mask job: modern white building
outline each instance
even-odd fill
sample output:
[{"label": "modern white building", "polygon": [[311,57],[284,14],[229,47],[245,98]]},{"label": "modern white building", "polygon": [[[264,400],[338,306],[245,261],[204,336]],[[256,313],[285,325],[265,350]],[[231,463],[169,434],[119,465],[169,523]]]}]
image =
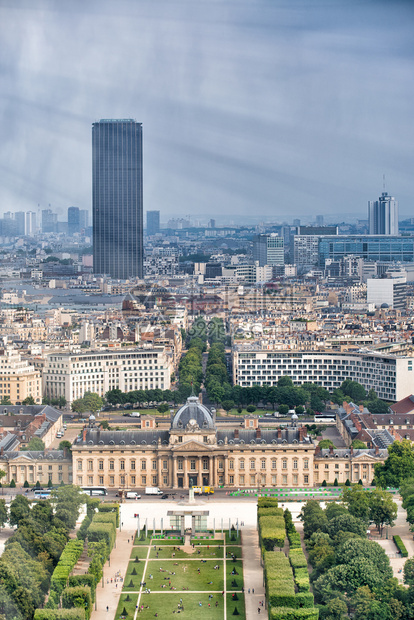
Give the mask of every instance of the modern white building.
[{"label": "modern white building", "polygon": [[368,304],[373,304],[377,307],[382,307],[385,303],[389,307],[395,309],[402,309],[406,307],[406,276],[399,276],[401,277],[385,278],[367,279],[367,300]]},{"label": "modern white building", "polygon": [[398,201],[396,201],[394,197],[389,196],[387,192],[382,192],[382,194],[377,201],[368,201],[369,235],[398,235]]},{"label": "modern white building", "polygon": [[411,394],[414,376],[413,366],[414,358],[404,356],[379,354],[374,352],[354,353],[294,351],[270,351],[241,345],[233,347],[233,383],[245,387],[251,387],[255,385],[276,385],[279,378],[283,376],[290,376],[294,384],[298,386],[307,382],[314,382],[330,391],[340,387],[341,383],[347,379],[359,382],[367,390],[374,388],[379,398],[389,401],[398,401]]},{"label": "modern white building", "polygon": [[165,390],[170,388],[170,377],[172,373],[171,358],[167,356],[164,348],[144,349],[101,350],[85,352],[57,352],[47,355],[43,372],[43,393],[50,398],[56,398],[63,396],[69,404],[81,397],[88,391],[97,393],[103,397],[108,390],[119,389],[125,392],[136,390],[160,389]]}]

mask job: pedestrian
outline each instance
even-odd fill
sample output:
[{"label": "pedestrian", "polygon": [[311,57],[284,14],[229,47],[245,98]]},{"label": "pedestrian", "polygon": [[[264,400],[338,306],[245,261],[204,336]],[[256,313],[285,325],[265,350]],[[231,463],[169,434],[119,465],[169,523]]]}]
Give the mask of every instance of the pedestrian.
[{"label": "pedestrian", "polygon": [[106,606],[106,610],[108,613],[109,609],[109,606]]},{"label": "pedestrian", "polygon": [[254,595],[254,588],[252,588],[252,592]]},{"label": "pedestrian", "polygon": [[259,606],[258,608],[258,614],[262,613],[261,612],[261,610]]},{"label": "pedestrian", "polygon": [[130,541],[130,540],[128,537],[128,545]]},{"label": "pedestrian", "polygon": [[250,587],[248,590],[248,594],[250,594]]}]

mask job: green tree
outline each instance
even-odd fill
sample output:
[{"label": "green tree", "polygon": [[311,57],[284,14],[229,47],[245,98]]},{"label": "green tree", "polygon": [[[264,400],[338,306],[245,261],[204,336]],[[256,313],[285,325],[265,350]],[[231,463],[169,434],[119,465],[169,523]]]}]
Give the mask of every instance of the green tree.
[{"label": "green tree", "polygon": [[397,516],[397,505],[393,500],[391,494],[377,487],[370,495],[369,507],[370,511],[369,513],[370,521],[374,523],[377,527],[379,532],[382,533],[384,525],[392,526],[394,523]]},{"label": "green tree", "polygon": [[347,507],[350,514],[368,523],[370,514],[370,492],[365,490],[359,485],[352,485],[354,486],[344,488],[342,495],[342,501]]},{"label": "green tree", "polygon": [[410,586],[414,586],[414,557],[410,558],[409,558],[405,561],[404,568],[404,583],[405,583]]},{"label": "green tree", "polygon": [[327,439],[323,439],[318,443],[318,447],[321,449],[326,449],[331,447],[335,448],[335,446],[333,442],[331,440]]},{"label": "green tree", "polygon": [[394,441],[388,448],[388,458],[382,463],[377,463],[374,468],[375,470],[375,477],[378,485],[384,488],[389,487],[399,487],[403,481],[413,476],[414,468],[414,445],[408,440],[405,439],[401,441]]},{"label": "green tree", "polygon": [[288,405],[282,404],[278,406],[278,411],[281,416],[284,416],[288,414],[289,409]]},{"label": "green tree", "polygon": [[21,520],[29,516],[30,512],[30,507],[29,502],[24,495],[17,495],[15,499],[11,502],[10,507],[9,517],[10,525],[16,525],[18,526]]},{"label": "green tree", "polygon": [[367,447],[367,445],[362,441],[358,439],[356,439],[352,441],[351,446],[355,449],[366,449]]},{"label": "green tree", "polygon": [[325,531],[328,521],[325,513],[317,500],[308,500],[303,506],[300,514],[300,518],[304,524],[304,533],[305,539],[309,539],[314,532]]},{"label": "green tree", "polygon": [[60,441],[58,449],[63,451],[63,450],[67,449],[70,453],[72,445],[70,441],[66,440],[61,440],[63,441]]},{"label": "green tree", "polygon": [[0,499],[0,527],[3,527],[8,520],[9,515],[8,514],[8,509],[6,503],[4,499]]},{"label": "green tree", "polygon": [[27,405],[35,405],[35,401],[33,397],[34,396],[29,395],[29,396],[25,398],[22,402],[22,404],[26,406]]},{"label": "green tree", "polygon": [[328,602],[324,611],[324,620],[344,620],[348,618],[348,609],[347,605],[343,599],[339,597],[335,597]]},{"label": "green tree", "polygon": [[45,445],[44,443],[39,437],[33,436],[26,447],[21,448],[21,451],[44,451],[45,449]]},{"label": "green tree", "polygon": [[338,534],[344,532],[349,532],[354,534],[360,537],[366,537],[366,523],[350,514],[343,514],[335,517],[330,520],[327,527],[327,530],[331,538],[333,538]]},{"label": "green tree", "polygon": [[9,396],[3,396],[1,399],[0,404],[3,405],[12,405],[12,403]]},{"label": "green tree", "polygon": [[340,389],[345,396],[349,396],[355,403],[365,399],[366,395],[365,388],[360,384],[358,382],[347,379],[341,384]]},{"label": "green tree", "polygon": [[225,400],[222,402],[222,406],[224,410],[228,412],[232,409],[233,409],[235,404],[233,400]]}]

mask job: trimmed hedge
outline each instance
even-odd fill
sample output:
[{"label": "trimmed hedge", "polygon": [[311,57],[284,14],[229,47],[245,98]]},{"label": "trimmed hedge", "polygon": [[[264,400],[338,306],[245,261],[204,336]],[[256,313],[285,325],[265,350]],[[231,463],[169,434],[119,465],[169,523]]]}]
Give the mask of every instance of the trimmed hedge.
[{"label": "trimmed hedge", "polygon": [[395,535],[394,537],[393,535],[393,540],[398,549],[401,553],[402,557],[408,557],[408,552],[400,536],[399,535]]},{"label": "trimmed hedge", "polygon": [[83,541],[77,540],[70,540],[66,545],[62,553],[59,561],[53,572],[51,579],[51,590],[54,590],[60,596],[67,583],[70,574],[77,562],[83,551],[84,545]]},{"label": "trimmed hedge", "polygon": [[95,601],[96,585],[96,579],[95,575],[89,574],[90,573],[82,575],[73,575],[69,577],[69,587],[72,588],[82,586],[89,586],[93,603]]},{"label": "trimmed hedge", "polygon": [[83,520],[81,525],[78,531],[77,532],[77,538],[83,540],[85,540],[87,535],[87,531],[91,522],[91,520],[87,515]]},{"label": "trimmed hedge", "polygon": [[276,516],[263,516],[259,518],[259,535],[261,544],[268,551],[272,551],[275,546],[283,547],[284,545],[286,535],[284,518]]},{"label": "trimmed hedge", "polygon": [[319,616],[319,610],[316,608],[309,608],[293,609],[285,607],[278,607],[274,608],[271,608],[269,612],[269,620],[300,620],[304,619],[309,620],[318,620]]},{"label": "trimmed hedge", "polygon": [[292,571],[288,559],[283,552],[265,552],[264,557],[264,561],[266,588],[266,595],[270,606],[276,607],[283,606],[295,607],[295,591]]},{"label": "trimmed hedge", "polygon": [[296,532],[287,532],[287,536],[289,541],[290,548],[293,549],[297,548],[301,548],[301,538],[299,533],[295,531]]},{"label": "trimmed hedge", "polygon": [[271,498],[261,497],[259,498],[258,499],[258,508],[265,507],[277,507],[278,505],[278,500],[275,498]]},{"label": "trimmed hedge", "polygon": [[55,610],[47,609],[39,609],[35,610],[34,616],[34,620],[86,620],[85,610],[78,608],[72,609],[59,609]]},{"label": "trimmed hedge", "polygon": [[299,592],[309,592],[310,588],[309,574],[307,568],[295,568],[294,571],[294,580]]},{"label": "trimmed hedge", "polygon": [[294,549],[290,549],[289,554],[289,560],[291,565],[293,569],[300,568],[306,568],[307,566],[307,561],[302,549],[300,548],[296,548]]},{"label": "trimmed hedge", "polygon": [[104,513],[111,512],[115,513],[116,517],[116,527],[119,527],[119,503],[115,502],[111,502],[106,503],[101,503],[98,509],[98,513]]},{"label": "trimmed hedge", "polygon": [[262,516],[274,516],[283,517],[283,509],[275,506],[276,507],[258,507],[257,511],[258,519]]},{"label": "trimmed hedge", "polygon": [[64,590],[62,594],[62,607],[66,609],[79,608],[85,610],[86,619],[89,619],[91,614],[92,608],[92,600],[90,588],[87,586],[78,586],[76,587],[69,587]]},{"label": "trimmed hedge", "polygon": [[308,592],[298,592],[296,595],[296,601],[298,608],[313,608],[314,606],[314,597],[312,593]]},{"label": "trimmed hedge", "polygon": [[88,538],[88,542],[98,542],[104,540],[106,543],[109,551],[111,551],[114,545],[115,541],[116,532],[114,527],[112,523],[97,523],[93,520],[90,526],[89,526],[87,534]]}]

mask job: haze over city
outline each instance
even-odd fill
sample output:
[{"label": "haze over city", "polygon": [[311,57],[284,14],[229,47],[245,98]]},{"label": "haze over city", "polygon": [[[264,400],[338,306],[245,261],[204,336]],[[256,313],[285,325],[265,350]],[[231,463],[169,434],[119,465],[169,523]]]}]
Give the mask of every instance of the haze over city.
[{"label": "haze over city", "polygon": [[91,123],[102,118],[134,118],[144,126],[144,210],[159,209],[163,220],[190,214],[193,220],[217,217],[218,223],[291,220],[294,216],[311,221],[316,213],[324,215],[327,222],[367,216],[367,202],[380,196],[385,173],[387,190],[399,200],[401,218],[410,216],[414,191],[412,103],[414,93],[412,29],[414,6],[409,2],[354,1],[306,2],[302,0],[267,2],[127,2],[14,2],[3,0],[0,5],[0,51],[3,62],[2,98],[0,212],[51,208],[63,217],[69,205],[91,210]]}]

